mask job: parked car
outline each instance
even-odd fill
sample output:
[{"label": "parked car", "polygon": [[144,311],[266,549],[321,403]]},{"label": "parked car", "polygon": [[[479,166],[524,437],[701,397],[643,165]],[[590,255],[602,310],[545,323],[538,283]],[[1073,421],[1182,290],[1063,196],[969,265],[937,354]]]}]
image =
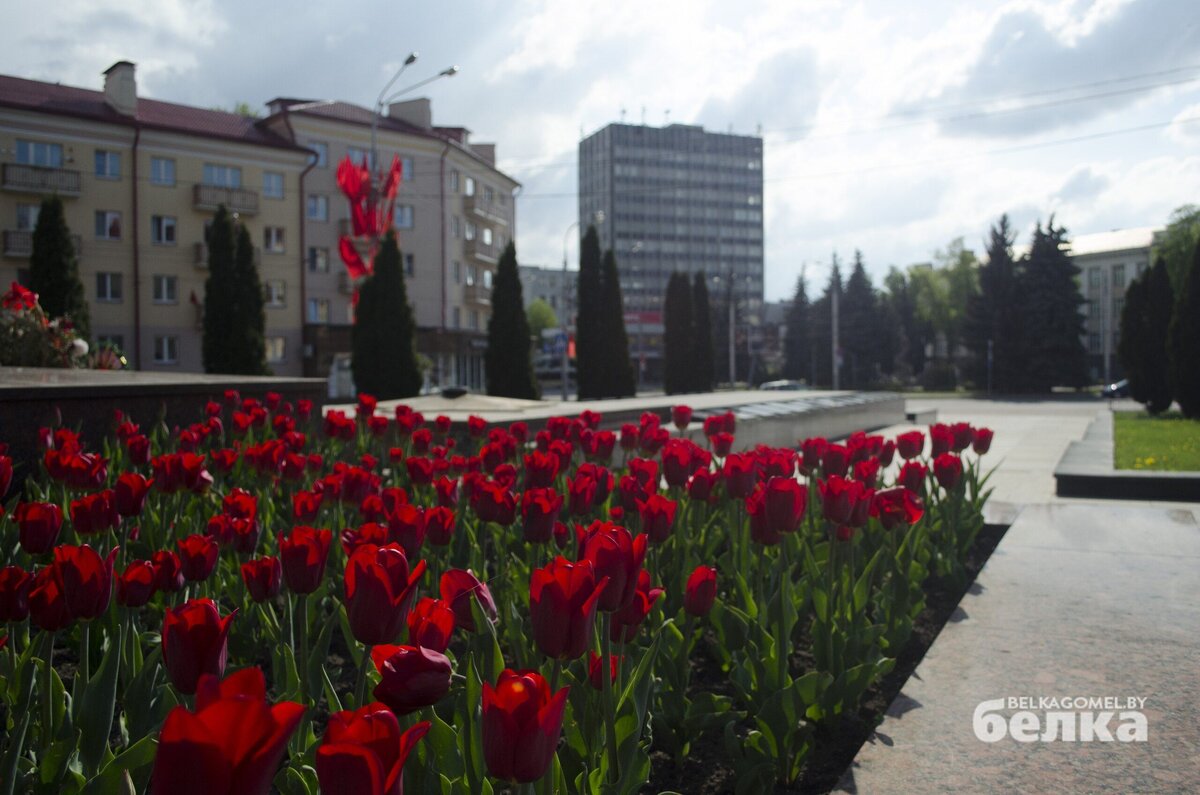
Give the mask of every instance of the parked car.
[{"label": "parked car", "polygon": [[1130,391],[1128,379],[1124,379],[1110,384],[1104,387],[1101,392],[1102,396],[1108,398],[1122,398],[1130,396]]}]

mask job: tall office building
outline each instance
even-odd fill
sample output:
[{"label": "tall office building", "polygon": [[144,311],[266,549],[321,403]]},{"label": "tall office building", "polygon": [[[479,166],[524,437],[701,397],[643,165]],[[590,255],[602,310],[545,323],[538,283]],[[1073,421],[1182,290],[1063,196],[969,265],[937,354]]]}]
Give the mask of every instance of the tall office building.
[{"label": "tall office building", "polygon": [[[579,147],[579,218],[582,229],[602,218],[596,227],[603,247],[616,253],[626,310],[642,319],[660,317],[667,281],[673,271],[707,274],[714,308],[727,306],[730,276],[739,327],[756,326],[763,302],[763,142],[760,137],[707,132],[700,126],[677,124],[656,128],[642,125],[610,124],[582,140]],[[652,381],[660,370],[658,345],[641,353],[642,367]],[[638,330],[630,327],[631,341]]]}]

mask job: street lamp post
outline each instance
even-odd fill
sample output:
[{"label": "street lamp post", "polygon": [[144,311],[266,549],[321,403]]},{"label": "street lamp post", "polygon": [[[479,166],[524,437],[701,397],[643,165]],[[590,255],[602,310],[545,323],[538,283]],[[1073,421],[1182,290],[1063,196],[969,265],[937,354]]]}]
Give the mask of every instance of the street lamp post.
[{"label": "street lamp post", "polygon": [[379,185],[378,175],[377,128],[384,106],[403,95],[444,77],[454,76],[458,71],[458,66],[451,66],[430,77],[391,93],[387,93],[408,67],[417,60],[418,56],[417,52],[412,52],[406,58],[399,69],[388,82],[380,93],[373,110],[371,125],[371,180],[372,198],[377,201]]}]

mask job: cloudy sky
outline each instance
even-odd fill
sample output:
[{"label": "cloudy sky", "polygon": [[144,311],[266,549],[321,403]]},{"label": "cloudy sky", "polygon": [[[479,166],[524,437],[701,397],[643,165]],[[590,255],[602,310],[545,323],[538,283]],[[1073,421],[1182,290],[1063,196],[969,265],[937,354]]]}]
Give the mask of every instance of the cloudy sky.
[{"label": "cloudy sky", "polygon": [[9,8],[0,73],[100,88],[102,70],[119,58],[137,62],[142,95],[203,106],[260,105],[275,95],[344,99],[369,106],[409,50],[421,58],[405,75],[415,80],[457,63],[461,74],[430,86],[435,123],[469,127],[475,140],[497,142],[501,167],[525,184],[518,206],[518,254],[524,264],[561,263],[563,233],[576,215],[576,151],[580,137],[622,117],[633,123],[685,122],[765,136],[766,288],[769,300],[789,295],[802,266],[821,279],[833,250],[846,258],[860,248],[874,277],[891,266],[926,260],[959,235],[978,252],[990,223],[1007,211],[1024,239],[1035,220],[1053,213],[1073,234],[1163,224],[1173,207],[1200,200],[1200,19],[1195,0],[925,0],[919,3],[806,1],[610,0],[606,3],[535,0],[445,0],[435,3],[346,0],[336,3],[212,0],[58,0]]}]

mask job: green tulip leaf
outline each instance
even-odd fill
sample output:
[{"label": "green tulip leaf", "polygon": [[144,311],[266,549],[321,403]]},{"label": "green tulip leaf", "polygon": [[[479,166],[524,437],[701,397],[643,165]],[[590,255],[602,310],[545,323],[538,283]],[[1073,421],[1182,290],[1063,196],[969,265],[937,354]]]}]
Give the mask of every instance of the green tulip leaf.
[{"label": "green tulip leaf", "polygon": [[157,742],[155,738],[147,736],[127,748],[105,765],[97,776],[90,780],[82,791],[82,795],[106,795],[125,792],[125,783],[128,779],[129,772],[140,769],[152,763],[157,749]]},{"label": "green tulip leaf", "polygon": [[98,769],[110,734],[115,707],[117,686],[123,640],[123,634],[117,633],[114,639],[110,639],[110,644],[99,669],[88,684],[82,697],[80,724],[82,735],[80,754],[85,769],[90,773]]}]

